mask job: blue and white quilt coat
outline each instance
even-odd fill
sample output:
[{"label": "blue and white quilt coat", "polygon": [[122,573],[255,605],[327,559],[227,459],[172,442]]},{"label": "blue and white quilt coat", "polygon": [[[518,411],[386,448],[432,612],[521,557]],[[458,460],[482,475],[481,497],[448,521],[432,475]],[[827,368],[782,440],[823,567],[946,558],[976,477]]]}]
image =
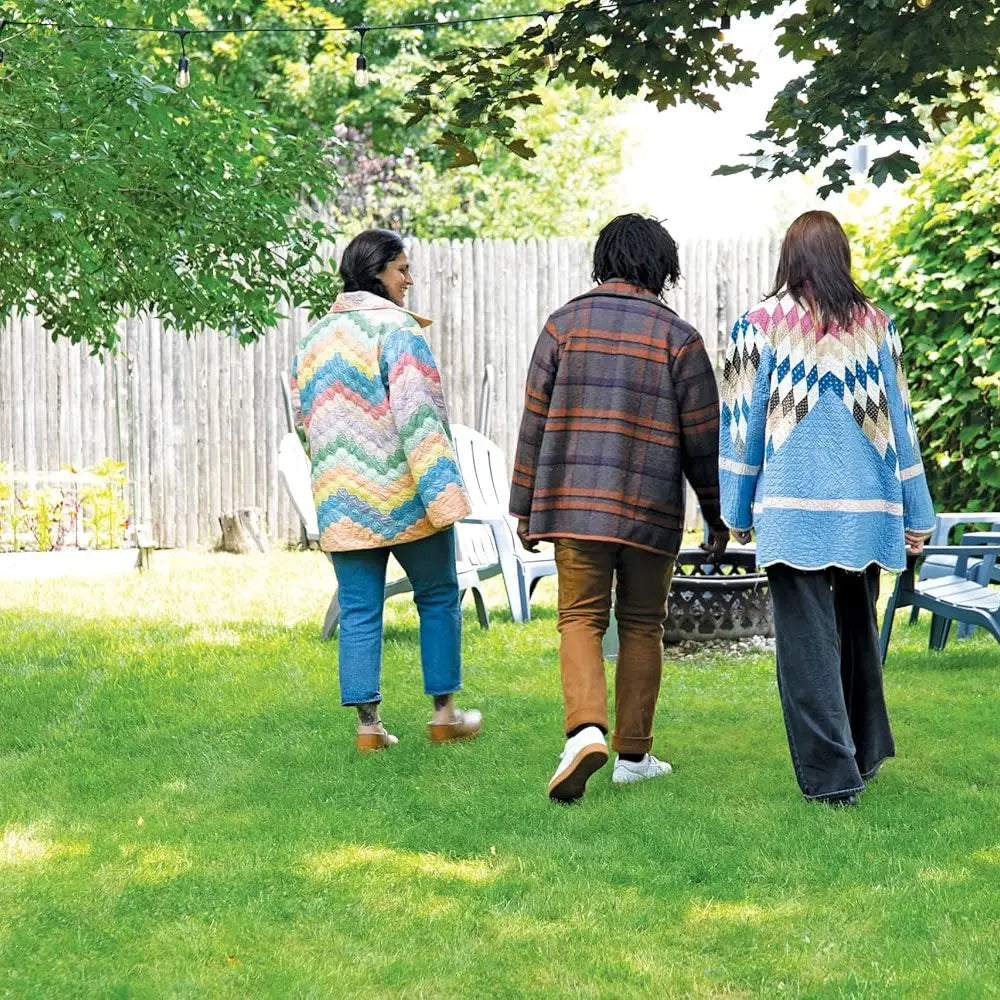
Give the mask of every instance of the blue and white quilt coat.
[{"label": "blue and white quilt coat", "polygon": [[855,322],[847,329],[833,322],[825,333],[807,309],[785,292],[747,311],[733,326],[724,367],[720,432],[720,482],[723,518],[732,529],[756,530],[758,564],[783,563],[806,571],[834,566],[859,571],[874,563],[894,572],[905,567],[904,529],[930,532],[935,521],[901,363],[901,344],[894,322],[874,305],[857,311]]}]

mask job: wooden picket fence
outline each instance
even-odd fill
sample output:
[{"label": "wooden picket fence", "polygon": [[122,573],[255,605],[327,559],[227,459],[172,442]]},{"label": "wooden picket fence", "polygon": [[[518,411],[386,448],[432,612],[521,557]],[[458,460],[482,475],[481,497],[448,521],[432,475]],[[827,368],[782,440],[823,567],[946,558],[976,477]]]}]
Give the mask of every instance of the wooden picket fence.
[{"label": "wooden picket fence", "polygon": [[[84,346],[52,341],[34,315],[11,320],[0,332],[0,461],[20,473],[54,471],[67,464],[83,469],[109,456],[130,463],[141,520],[150,524],[155,541],[162,547],[194,547],[215,542],[220,514],[251,505],[263,509],[270,537],[278,541],[298,538],[298,524],[278,483],[275,454],[285,423],[279,380],[309,322],[305,313],[297,310],[249,348],[221,333],[207,332],[187,340],[148,316],[121,322],[122,349],[113,357],[91,357]],[[550,311],[590,287],[591,242],[572,239],[417,241],[407,247],[416,284],[409,299],[410,308],[435,320],[426,333],[440,366],[452,421],[475,425],[484,368],[489,362],[497,373],[491,435],[512,461],[521,411],[526,370],[539,331]],[[719,362],[733,321],[765,293],[774,277],[779,238],[766,235],[754,239],[689,241],[680,245],[683,282],[668,298],[677,311],[700,331],[712,356]]]}]

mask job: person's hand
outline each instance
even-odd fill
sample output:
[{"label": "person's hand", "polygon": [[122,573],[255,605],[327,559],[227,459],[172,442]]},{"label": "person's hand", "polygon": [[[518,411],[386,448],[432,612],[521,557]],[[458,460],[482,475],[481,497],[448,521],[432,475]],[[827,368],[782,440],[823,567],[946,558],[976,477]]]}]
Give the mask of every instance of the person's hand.
[{"label": "person's hand", "polygon": [[907,552],[911,555],[917,556],[921,554],[923,550],[925,542],[929,536],[924,533],[905,530],[905,545]]},{"label": "person's hand", "polygon": [[745,545],[750,543],[751,539],[751,531],[749,530],[731,529],[730,534],[733,540],[739,544]]},{"label": "person's hand", "polygon": [[715,562],[719,561],[725,553],[729,540],[729,529],[721,528],[723,529],[709,529],[708,539],[700,544],[700,549],[708,554],[710,559]]},{"label": "person's hand", "polygon": [[519,518],[516,532],[519,539],[526,550],[533,553],[538,551],[538,542],[530,539],[528,532],[529,526],[529,520],[526,518]]}]

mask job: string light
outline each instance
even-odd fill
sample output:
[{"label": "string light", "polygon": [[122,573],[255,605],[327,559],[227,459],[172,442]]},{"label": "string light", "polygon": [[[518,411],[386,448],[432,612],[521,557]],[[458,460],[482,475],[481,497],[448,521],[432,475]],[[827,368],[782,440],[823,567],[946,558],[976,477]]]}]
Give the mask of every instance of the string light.
[{"label": "string light", "polygon": [[543,43],[543,49],[547,68],[550,73],[555,70],[557,61],[557,53],[555,44],[551,36],[551,30],[549,27],[549,17],[552,16],[548,12],[543,15],[546,31],[546,36]]},{"label": "string light", "polygon": [[[295,33],[323,34],[354,31],[359,32],[361,43],[355,70],[355,83],[363,89],[369,82],[367,59],[363,52],[364,34],[369,31],[381,31],[422,29],[433,30],[479,23],[536,19],[540,17],[546,20],[556,12],[544,9],[530,12],[462,17],[438,20],[335,27],[319,25],[299,26],[237,27],[185,28],[138,25],[61,23],[50,20],[26,20],[0,19],[0,34],[5,26],[34,27],[58,32],[69,31],[119,32],[160,35],[175,34],[181,39],[181,55],[178,64],[175,82],[178,89],[186,89],[190,84],[190,66],[185,47],[185,36],[191,35],[268,34]],[[596,0],[596,2],[558,12],[562,16],[593,12],[615,15],[626,9],[656,4],[662,0]],[[542,44],[546,65],[550,71],[556,67],[558,53],[552,37],[546,37]],[[3,52],[0,48],[0,65],[3,61]],[[728,25],[728,12],[723,19]]]},{"label": "string light", "polygon": [[357,87],[363,89],[367,87],[369,82],[369,77],[367,60],[363,52],[365,34],[369,29],[366,25],[362,25],[357,28],[360,37],[359,52],[356,62],[356,66],[354,76],[354,81]]},{"label": "string light", "polygon": [[[6,19],[0,17],[0,39],[2,35],[7,23]],[[0,47],[0,75],[3,71],[4,55],[4,51],[2,47]]]},{"label": "string light", "polygon": [[180,39],[181,45],[181,55],[178,64],[175,82],[177,88],[182,90],[187,88],[190,84],[189,60],[186,54],[185,43],[185,36],[189,33],[189,29],[177,29],[176,33]]},{"label": "string light", "polygon": [[916,0],[917,6],[922,9],[926,9],[931,6],[932,0]]},{"label": "string light", "polygon": [[722,37],[724,32],[731,29],[732,21],[728,8],[728,2],[720,19],[720,27],[719,36]]}]

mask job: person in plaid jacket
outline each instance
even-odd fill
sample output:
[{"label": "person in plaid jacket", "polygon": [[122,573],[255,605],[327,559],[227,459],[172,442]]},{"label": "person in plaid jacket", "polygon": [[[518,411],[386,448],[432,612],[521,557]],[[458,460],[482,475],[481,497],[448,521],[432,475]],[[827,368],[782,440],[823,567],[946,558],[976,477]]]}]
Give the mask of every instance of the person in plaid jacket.
[{"label": "person in plaid jacket", "polygon": [[662,301],[662,291],[681,276],[675,241],[657,220],[631,214],[615,218],[601,231],[595,247],[593,273],[597,286],[552,313],[540,334],[530,363],[512,482],[510,513],[519,519],[519,536],[530,549],[540,539],[554,540],[558,579],[558,622],[566,738],[562,759],[547,789],[551,799],[566,802],[580,798],[591,775],[608,761],[608,714],[601,642],[610,620],[613,578],[620,647],[616,673],[613,783],[620,784],[666,775],[671,765],[652,756],[653,718],[661,677],[667,594],[684,524],[684,476],[694,488],[710,530],[707,548],[720,557],[730,536],[721,518],[718,478],[719,397],[711,362],[700,334]]}]

